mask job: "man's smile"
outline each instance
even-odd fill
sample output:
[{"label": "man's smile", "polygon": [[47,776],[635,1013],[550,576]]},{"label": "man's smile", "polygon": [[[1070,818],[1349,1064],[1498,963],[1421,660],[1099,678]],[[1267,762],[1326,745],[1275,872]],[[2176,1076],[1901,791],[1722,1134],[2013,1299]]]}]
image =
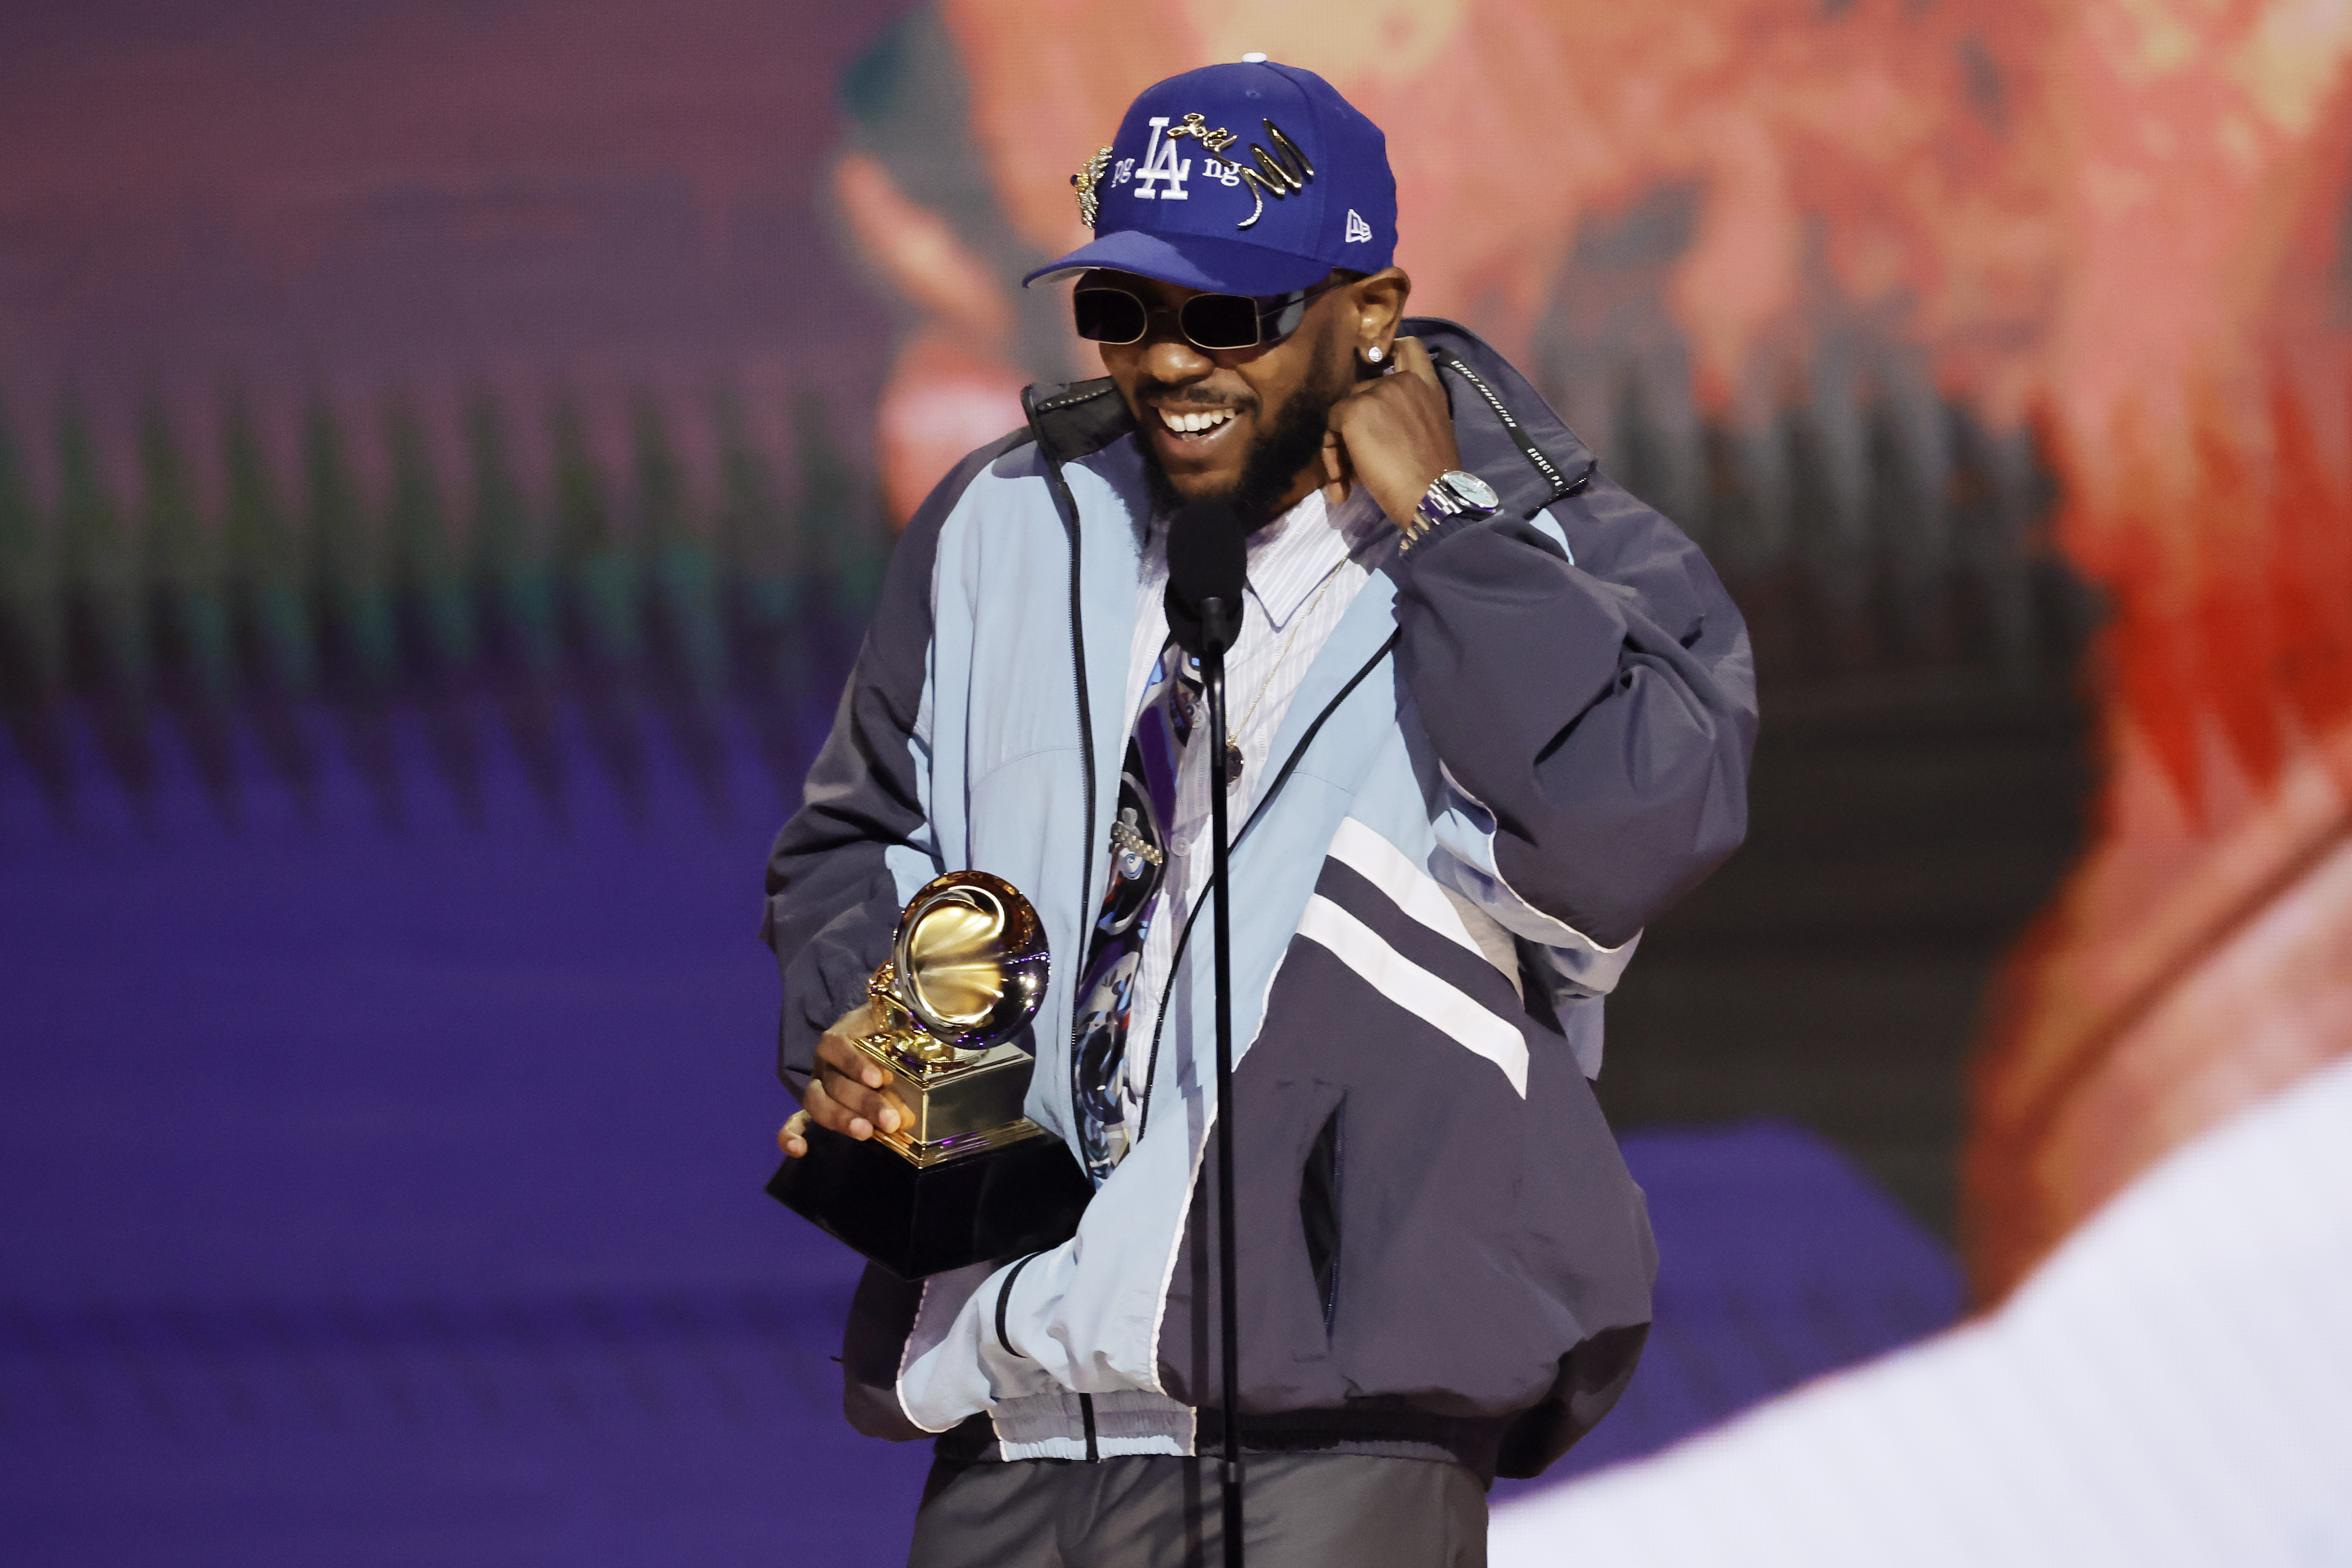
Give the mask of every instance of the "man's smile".
[{"label": "man's smile", "polygon": [[1217,429],[1232,420],[1235,412],[1229,409],[1193,411],[1180,411],[1162,408],[1157,411],[1169,430],[1181,436],[1197,436]]},{"label": "man's smile", "polygon": [[1196,473],[1205,465],[1225,466],[1227,447],[1238,453],[1245,443],[1235,432],[1246,422],[1241,417],[1246,410],[1233,406],[1163,403],[1148,405],[1146,423],[1162,463],[1171,467]]}]

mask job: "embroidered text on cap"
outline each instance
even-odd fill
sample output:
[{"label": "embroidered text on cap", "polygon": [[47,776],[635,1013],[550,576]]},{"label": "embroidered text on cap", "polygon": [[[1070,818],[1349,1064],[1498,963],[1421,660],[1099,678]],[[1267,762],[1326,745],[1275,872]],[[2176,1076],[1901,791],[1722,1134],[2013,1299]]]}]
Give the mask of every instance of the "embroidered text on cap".
[{"label": "embroidered text on cap", "polygon": [[[1279,199],[1303,190],[1316,172],[1303,152],[1268,117],[1261,121],[1276,149],[1273,152],[1253,141],[1248,148],[1255,167],[1243,166],[1237,158],[1223,161],[1253,190],[1254,206],[1251,214],[1235,225],[1238,230],[1254,226],[1263,214],[1265,195],[1271,194]],[[1238,139],[1226,129],[1208,130],[1202,114],[1188,112],[1181,122],[1166,131],[1170,146],[1179,137],[1190,136],[1201,141],[1212,155],[1223,155]]]}]

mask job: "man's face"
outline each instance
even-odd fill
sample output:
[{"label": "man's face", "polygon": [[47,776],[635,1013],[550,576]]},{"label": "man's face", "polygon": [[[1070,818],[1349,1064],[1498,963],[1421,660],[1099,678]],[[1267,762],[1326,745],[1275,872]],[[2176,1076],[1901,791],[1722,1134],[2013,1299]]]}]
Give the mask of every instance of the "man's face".
[{"label": "man's face", "polygon": [[1134,292],[1153,312],[1144,339],[1132,344],[1100,344],[1102,361],[1138,423],[1154,497],[1166,510],[1210,497],[1230,500],[1245,527],[1255,529],[1295,504],[1323,479],[1321,451],[1328,411],[1353,380],[1353,336],[1347,332],[1353,289],[1336,287],[1311,300],[1301,327],[1277,344],[1214,352],[1193,346],[1178,329],[1174,310],[1199,291],[1122,273],[1097,271],[1080,279],[1079,287],[1117,287]]}]

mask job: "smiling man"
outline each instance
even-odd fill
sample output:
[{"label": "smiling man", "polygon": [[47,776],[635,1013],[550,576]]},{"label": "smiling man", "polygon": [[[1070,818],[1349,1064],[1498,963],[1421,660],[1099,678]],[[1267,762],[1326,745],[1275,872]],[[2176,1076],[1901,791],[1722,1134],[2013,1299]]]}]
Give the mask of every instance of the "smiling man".
[{"label": "smiling man", "polygon": [[[1101,346],[1105,380],[1027,392],[1028,427],[969,457],[909,523],[828,743],[770,861],[766,933],[784,972],[782,1073],[803,1103],[780,1141],[800,1158],[810,1123],[863,1139],[904,1116],[847,1041],[871,1026],[862,998],[907,897],[941,871],[974,867],[1007,878],[1035,904],[1053,947],[1052,983],[1034,1022],[1028,1115],[1065,1140],[1096,1189],[1073,1239],[911,1284],[869,1269],[845,1346],[847,1414],[863,1431],[938,1442],[911,1557],[917,1564],[1210,1564],[1221,1557],[1213,1450],[1220,1388],[1206,1145],[1215,1117],[1208,945],[1190,929],[1208,894],[1210,791],[1232,807],[1240,1385],[1249,1552],[1258,1565],[1483,1563],[1486,1483],[1539,1472],[1605,1414],[1630,1376],[1647,1327],[1654,1254],[1643,1208],[1594,1101],[1602,1007],[1645,925],[1740,841],[1756,704],[1745,628],[1696,549],[1613,483],[1519,375],[1462,328],[1403,316],[1412,284],[1394,266],[1395,192],[1381,132],[1314,74],[1255,59],[1175,77],[1147,90],[1073,184],[1096,239],[1031,278],[1071,276],[1076,330]],[[1194,670],[1171,643],[1162,602],[1170,514],[1201,497],[1228,498],[1249,535],[1244,626],[1228,660],[1232,745],[1211,758]]]}]

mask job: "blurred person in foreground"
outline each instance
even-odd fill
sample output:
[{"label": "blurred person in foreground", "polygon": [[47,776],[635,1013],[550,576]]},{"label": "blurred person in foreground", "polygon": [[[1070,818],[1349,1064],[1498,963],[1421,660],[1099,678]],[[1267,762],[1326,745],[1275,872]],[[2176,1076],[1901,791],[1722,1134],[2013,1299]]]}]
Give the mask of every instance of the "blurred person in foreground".
[{"label": "blurred person in foreground", "polygon": [[[1100,345],[1106,379],[1027,392],[1028,426],[969,456],[910,520],[828,742],[770,862],[765,933],[783,968],[782,1076],[803,1104],[779,1141],[798,1158],[809,1122],[861,1138],[903,1116],[846,1043],[871,1025],[862,997],[908,896],[944,869],[989,870],[1030,896],[1053,944],[1053,984],[1035,1022],[1028,1114],[1066,1142],[1097,1189],[1073,1240],[910,1285],[869,1268],[847,1328],[845,1409],[863,1432],[938,1443],[912,1547],[915,1564],[1198,1563],[1221,1554],[1213,1444],[1220,1390],[1205,1151],[1214,1116],[1209,941],[1190,929],[1207,895],[1209,790],[1226,789],[1232,819],[1241,1384],[1249,1550],[1260,1564],[1483,1563],[1488,1481],[1538,1473],[1605,1414],[1629,1378],[1646,1333],[1654,1255],[1643,1207],[1593,1098],[1602,1007],[1646,924],[1738,845],[1757,710],[1745,627],[1700,553],[1664,518],[1610,482],[1521,375],[1457,325],[1404,315],[1411,280],[1394,266],[1396,192],[1382,134],[1316,75],[1255,57],[1154,85],[1073,183],[1096,239],[1030,277],[1072,276],[1077,331]],[[1227,499],[1248,534],[1244,625],[1227,661],[1233,744],[1212,758],[1196,671],[1169,639],[1165,525],[1201,498]]]}]

